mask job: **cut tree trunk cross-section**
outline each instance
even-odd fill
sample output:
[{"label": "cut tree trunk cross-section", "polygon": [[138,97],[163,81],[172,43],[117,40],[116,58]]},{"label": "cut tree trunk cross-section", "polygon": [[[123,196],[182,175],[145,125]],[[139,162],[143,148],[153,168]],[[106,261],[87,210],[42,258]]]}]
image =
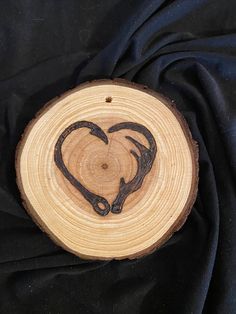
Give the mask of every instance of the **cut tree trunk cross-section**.
[{"label": "cut tree trunk cross-section", "polygon": [[185,120],[169,100],[143,86],[123,80],[98,80],[81,85],[46,105],[28,125],[17,148],[16,157],[16,165],[17,181],[25,207],[36,223],[59,245],[71,252],[84,258],[99,259],[118,259],[139,257],[151,252],[162,245],[169,237],[183,225],[196,198],[198,178],[198,151]]}]

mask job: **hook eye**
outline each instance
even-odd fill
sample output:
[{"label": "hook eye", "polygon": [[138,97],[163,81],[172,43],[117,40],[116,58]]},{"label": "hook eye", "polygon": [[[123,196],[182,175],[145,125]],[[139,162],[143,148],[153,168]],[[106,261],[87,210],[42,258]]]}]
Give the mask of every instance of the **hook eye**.
[{"label": "hook eye", "polygon": [[111,208],[111,212],[115,214],[117,214],[121,213],[122,209],[122,206],[121,206],[118,204],[119,205],[113,204]]},{"label": "hook eye", "polygon": [[102,198],[103,197],[98,197],[93,203],[93,207],[96,212],[100,215],[102,216],[106,216],[109,212],[110,210],[110,206],[106,199]]}]

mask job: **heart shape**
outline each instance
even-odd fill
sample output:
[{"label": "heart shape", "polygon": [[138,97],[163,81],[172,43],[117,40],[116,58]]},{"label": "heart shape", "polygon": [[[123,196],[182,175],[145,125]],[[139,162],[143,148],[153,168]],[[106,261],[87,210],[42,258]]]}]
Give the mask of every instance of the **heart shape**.
[{"label": "heart shape", "polygon": [[92,206],[96,213],[102,216],[106,216],[110,211],[113,213],[121,213],[124,204],[127,197],[132,193],[138,190],[142,185],[144,179],[151,169],[157,152],[156,142],[150,131],[144,126],[140,124],[132,122],[123,122],[114,125],[108,129],[108,133],[116,132],[120,130],[127,129],[138,132],[144,135],[149,144],[149,149],[130,136],[124,137],[134,144],[141,154],[139,156],[134,150],[130,150],[131,154],[135,157],[138,166],[137,171],[133,179],[126,183],[123,177],[120,180],[120,184],[119,191],[111,206],[105,198],[93,193],[83,186],[79,180],[75,178],[71,172],[67,168],[63,160],[62,151],[62,144],[70,133],[80,128],[87,128],[91,129],[90,134],[97,137],[102,140],[105,144],[109,144],[108,138],[104,131],[97,125],[92,122],[86,121],[77,121],[66,128],[59,137],[55,145],[54,154],[54,160],[57,166],[62,173],[71,184],[80,191],[83,196]]}]

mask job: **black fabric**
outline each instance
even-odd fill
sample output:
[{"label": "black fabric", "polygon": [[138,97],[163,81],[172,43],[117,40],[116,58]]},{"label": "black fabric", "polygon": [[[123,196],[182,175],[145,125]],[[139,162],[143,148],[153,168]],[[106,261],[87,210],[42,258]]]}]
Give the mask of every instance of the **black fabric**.
[{"label": "black fabric", "polygon": [[[236,314],[236,197],[235,189],[236,151],[236,22],[236,2],[232,0],[112,0],[53,0],[49,1],[3,0],[0,4],[0,209],[0,314],[23,313],[57,314],[72,313],[118,313],[122,314],[143,313],[193,314],[200,313]],[[108,262],[86,261],[67,253],[57,246],[33,223],[24,210],[15,181],[14,158],[16,145],[26,125],[43,105],[52,98],[86,80],[121,77],[147,85],[173,99],[187,120],[194,137],[199,142],[200,158],[200,177],[198,198],[184,227],[159,250],[148,256],[137,260],[112,261]]]}]

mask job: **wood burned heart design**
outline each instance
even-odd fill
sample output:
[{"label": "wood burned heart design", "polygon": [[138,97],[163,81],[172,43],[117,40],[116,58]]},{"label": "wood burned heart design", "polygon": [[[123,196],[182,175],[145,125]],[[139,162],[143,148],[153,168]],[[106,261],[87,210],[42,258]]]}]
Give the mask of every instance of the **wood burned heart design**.
[{"label": "wood burned heart design", "polygon": [[16,165],[17,183],[26,209],[39,226],[61,247],[83,258],[96,260],[131,259],[143,256],[164,244],[167,239],[183,225],[197,196],[198,173],[198,149],[186,122],[171,101],[144,86],[121,80],[100,80],[85,83],[50,102],[28,125],[18,146],[16,154]]},{"label": "wood burned heart design", "polygon": [[156,146],[156,142],[150,131],[144,126],[140,124],[132,122],[123,122],[114,125],[108,129],[108,133],[113,133],[125,129],[138,132],[144,135],[149,144],[149,148],[140,143],[131,136],[125,136],[125,138],[135,145],[141,155],[138,155],[134,150],[130,150],[130,152],[135,158],[137,162],[137,170],[135,176],[130,181],[126,183],[123,177],[120,180],[119,190],[117,195],[111,206],[105,198],[90,191],[70,172],[63,161],[62,148],[63,143],[69,134],[74,131],[81,128],[90,128],[90,134],[97,137],[107,145],[109,142],[107,135],[99,126],[92,122],[86,121],[77,121],[65,129],[59,137],[56,143],[54,151],[54,160],[58,168],[66,178],[83,196],[92,206],[96,213],[102,216],[106,216],[110,211],[116,214],[121,213],[125,201],[130,194],[141,188],[144,179],[151,169],[156,156],[157,147]]}]

